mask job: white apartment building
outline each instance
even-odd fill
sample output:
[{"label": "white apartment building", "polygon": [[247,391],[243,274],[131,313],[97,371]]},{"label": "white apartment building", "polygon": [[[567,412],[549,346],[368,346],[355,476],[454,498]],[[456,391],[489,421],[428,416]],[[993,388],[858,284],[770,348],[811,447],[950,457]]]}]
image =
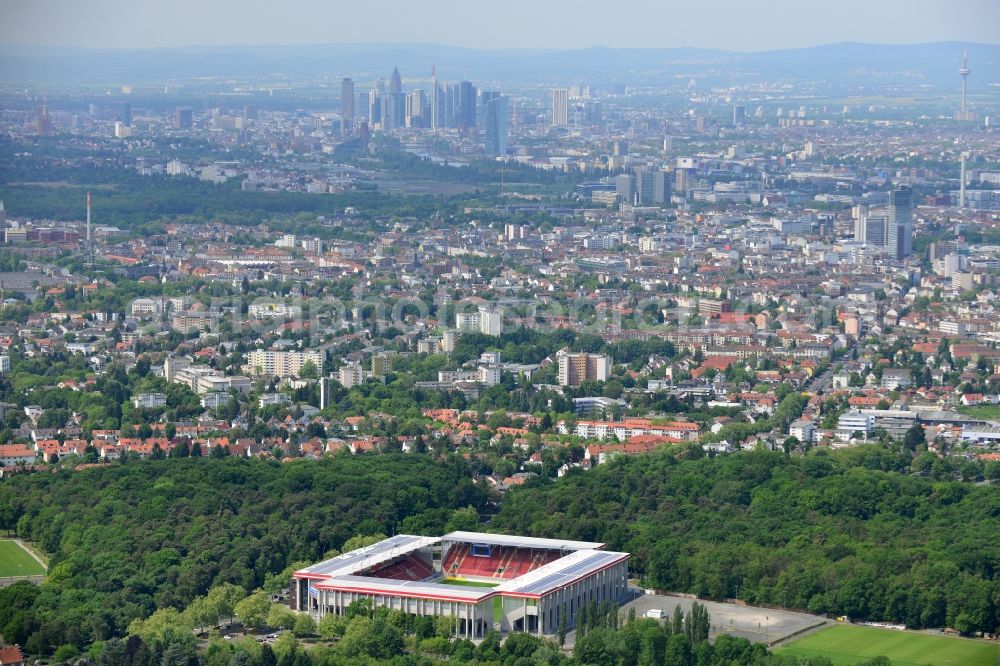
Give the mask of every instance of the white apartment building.
[{"label": "white apartment building", "polygon": [[138,316],[147,316],[161,314],[164,310],[164,301],[161,299],[137,298],[131,302],[131,314]]},{"label": "white apartment building", "polygon": [[290,396],[280,393],[265,393],[260,396],[259,401],[259,407],[264,408],[270,406],[278,406],[290,404],[291,400]]},{"label": "white apartment building", "polygon": [[290,351],[254,350],[246,355],[245,371],[252,375],[266,375],[282,377],[298,376],[303,367],[310,362],[314,365],[318,373],[322,374],[324,363],[324,353],[318,350]]},{"label": "white apartment building", "polygon": [[0,445],[0,466],[8,467],[20,464],[26,465],[34,463],[36,459],[36,452],[32,449],[22,445],[16,444],[8,444],[4,445]]},{"label": "white apartment building", "polygon": [[806,443],[812,442],[814,436],[815,426],[812,421],[802,420],[795,420],[789,427],[789,436],[794,437],[801,442]]},{"label": "white apartment building", "polygon": [[227,405],[231,397],[228,393],[220,392],[210,392],[201,397],[201,406],[207,409],[217,409],[220,407]]},{"label": "white apartment building", "polygon": [[474,313],[456,312],[455,328],[460,331],[479,332],[486,335],[499,336],[503,330],[503,312],[486,307],[481,307]]},{"label": "white apartment building", "polygon": [[467,331],[474,332],[479,330],[480,321],[479,312],[472,313],[456,312],[455,328],[460,331]]},{"label": "white apartment building", "polygon": [[422,353],[435,354],[442,350],[442,338],[435,336],[424,338],[422,338],[417,341],[417,352]]},{"label": "white apartment building", "polygon": [[479,367],[479,374],[478,381],[487,386],[492,386],[500,383],[502,371],[500,366],[496,365],[483,365]]},{"label": "white apartment building", "polygon": [[302,314],[302,308],[298,305],[291,305],[279,302],[262,302],[249,305],[248,310],[248,315],[252,318],[256,319],[277,318],[299,318]]},{"label": "white apartment building", "polygon": [[134,407],[142,409],[149,409],[166,406],[167,402],[166,394],[155,392],[149,393],[141,393],[133,396],[132,400]]},{"label": "white apartment building", "polygon": [[360,362],[354,361],[350,362],[338,369],[338,380],[344,387],[348,389],[363,383],[365,378],[365,373]]}]

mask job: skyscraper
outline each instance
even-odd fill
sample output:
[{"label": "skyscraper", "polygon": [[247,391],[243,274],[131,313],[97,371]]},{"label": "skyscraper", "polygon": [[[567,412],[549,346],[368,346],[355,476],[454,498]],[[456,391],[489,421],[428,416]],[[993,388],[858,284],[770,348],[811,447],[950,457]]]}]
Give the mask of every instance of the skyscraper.
[{"label": "skyscraper", "polygon": [[346,77],[341,80],[341,114],[345,133],[349,132],[353,124],[355,114],[354,109],[355,92],[354,91],[354,81],[350,78]]},{"label": "skyscraper", "polygon": [[373,88],[369,93],[368,98],[368,114],[369,122],[373,125],[382,121],[381,98],[379,95],[378,90]]},{"label": "skyscraper", "polygon": [[389,89],[389,94],[401,94],[402,90],[401,77],[398,68],[394,68],[393,72],[390,78]]},{"label": "skyscraper", "polygon": [[568,90],[564,89],[552,89],[552,119],[551,124],[554,126],[567,126],[569,123],[569,117]]},{"label": "skyscraper", "polygon": [[133,117],[131,104],[125,101],[121,106],[118,120],[126,127],[131,127]]},{"label": "skyscraper", "polygon": [[370,120],[368,113],[368,97],[369,93],[363,92],[357,92],[356,94],[354,107],[357,120]]},{"label": "skyscraper", "polygon": [[870,247],[885,247],[887,238],[887,224],[888,218],[884,215],[871,215],[865,210],[859,214],[858,218],[855,222],[854,233],[854,239],[865,244]]},{"label": "skyscraper", "polygon": [[508,98],[504,96],[498,96],[490,99],[485,106],[485,152],[487,156],[501,156],[506,154],[507,148]]},{"label": "skyscraper", "polygon": [[887,238],[887,244],[890,255],[897,259],[902,259],[912,254],[913,228],[913,216],[912,191],[908,188],[902,188],[889,192],[889,204]]},{"label": "skyscraper", "polygon": [[733,112],[732,123],[733,126],[741,126],[745,124],[746,112],[745,106],[739,105],[734,105],[732,112]]},{"label": "skyscraper", "polygon": [[485,121],[486,107],[491,100],[495,98],[500,97],[500,93],[496,91],[479,91],[479,97],[477,111],[477,124],[485,126]]},{"label": "skyscraper", "polygon": [[425,113],[429,118],[429,113],[427,113],[427,103],[426,96],[423,90],[417,89],[406,95],[405,122],[405,126],[413,128],[420,128],[425,126],[424,121]]},{"label": "skyscraper", "polygon": [[405,102],[402,94],[397,94],[389,93],[381,97],[381,127],[382,131],[396,128],[400,126],[399,117],[402,116],[405,118]]},{"label": "skyscraper", "polygon": [[193,122],[193,113],[191,109],[186,109],[182,108],[175,111],[175,126],[179,129],[188,129],[192,128]]},{"label": "skyscraper", "polygon": [[443,95],[439,85],[436,73],[436,66],[432,66],[432,77],[429,103],[430,107],[430,127],[435,131],[442,125]]},{"label": "skyscraper", "polygon": [[460,101],[460,85],[457,83],[448,83],[445,90],[444,116],[444,125],[450,128],[454,128],[460,125],[459,111]]},{"label": "skyscraper", "polygon": [[476,119],[477,89],[468,81],[462,81],[459,85],[459,104],[458,113],[459,119],[458,126],[461,128],[472,128],[476,127]]},{"label": "skyscraper", "polygon": [[656,170],[638,169],[635,182],[640,205],[661,204],[670,202],[671,186],[667,172]]}]

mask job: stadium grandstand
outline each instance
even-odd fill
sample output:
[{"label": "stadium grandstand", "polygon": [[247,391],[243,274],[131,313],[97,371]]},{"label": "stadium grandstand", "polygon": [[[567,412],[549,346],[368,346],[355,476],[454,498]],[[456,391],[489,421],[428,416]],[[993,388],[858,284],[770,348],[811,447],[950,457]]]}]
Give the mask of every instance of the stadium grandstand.
[{"label": "stadium grandstand", "polygon": [[310,613],[318,619],[328,614],[344,615],[353,602],[367,598],[375,605],[414,614],[452,617],[456,634],[468,638],[481,638],[492,628],[504,633],[519,630],[546,636],[557,633],[561,625],[572,629],[579,610],[590,604],[620,603],[627,595],[628,553],[605,551],[602,543],[547,539],[458,531],[439,537],[398,535],[296,571],[292,580],[290,606],[294,610]]}]

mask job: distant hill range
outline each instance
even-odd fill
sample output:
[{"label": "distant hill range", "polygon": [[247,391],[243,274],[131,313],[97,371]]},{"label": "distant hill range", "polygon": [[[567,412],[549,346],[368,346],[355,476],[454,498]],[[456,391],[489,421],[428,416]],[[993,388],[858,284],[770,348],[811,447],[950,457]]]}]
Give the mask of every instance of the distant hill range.
[{"label": "distant hill range", "polygon": [[351,76],[361,84],[388,75],[396,65],[405,79],[428,79],[433,64],[442,80],[472,79],[486,89],[514,82],[556,86],[582,82],[595,87],[622,85],[680,86],[692,78],[705,85],[737,85],[761,81],[826,82],[835,87],[873,84],[882,89],[952,91],[959,87],[958,69],[964,49],[969,52],[970,91],[996,91],[1000,81],[1000,45],[952,42],[906,45],[843,43],[805,48],[746,53],[714,49],[676,48],[592,48],[569,50],[481,50],[432,44],[327,44],[292,46],[229,46],[131,50],[63,49],[0,44],[0,82],[38,85],[72,83],[149,85],[196,77],[233,77],[271,80]]}]

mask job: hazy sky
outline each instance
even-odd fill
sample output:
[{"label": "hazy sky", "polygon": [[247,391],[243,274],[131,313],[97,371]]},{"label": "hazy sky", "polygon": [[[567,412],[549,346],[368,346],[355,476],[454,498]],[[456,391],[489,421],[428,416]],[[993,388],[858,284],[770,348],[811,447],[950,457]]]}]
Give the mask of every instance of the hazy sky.
[{"label": "hazy sky", "polygon": [[1000,43],[1000,0],[461,0],[52,0],[0,0],[0,43],[123,48],[243,44],[287,44],[353,42],[426,42],[485,48],[624,46],[653,47],[696,46],[753,51],[851,41],[883,43],[911,43],[955,40]]}]

